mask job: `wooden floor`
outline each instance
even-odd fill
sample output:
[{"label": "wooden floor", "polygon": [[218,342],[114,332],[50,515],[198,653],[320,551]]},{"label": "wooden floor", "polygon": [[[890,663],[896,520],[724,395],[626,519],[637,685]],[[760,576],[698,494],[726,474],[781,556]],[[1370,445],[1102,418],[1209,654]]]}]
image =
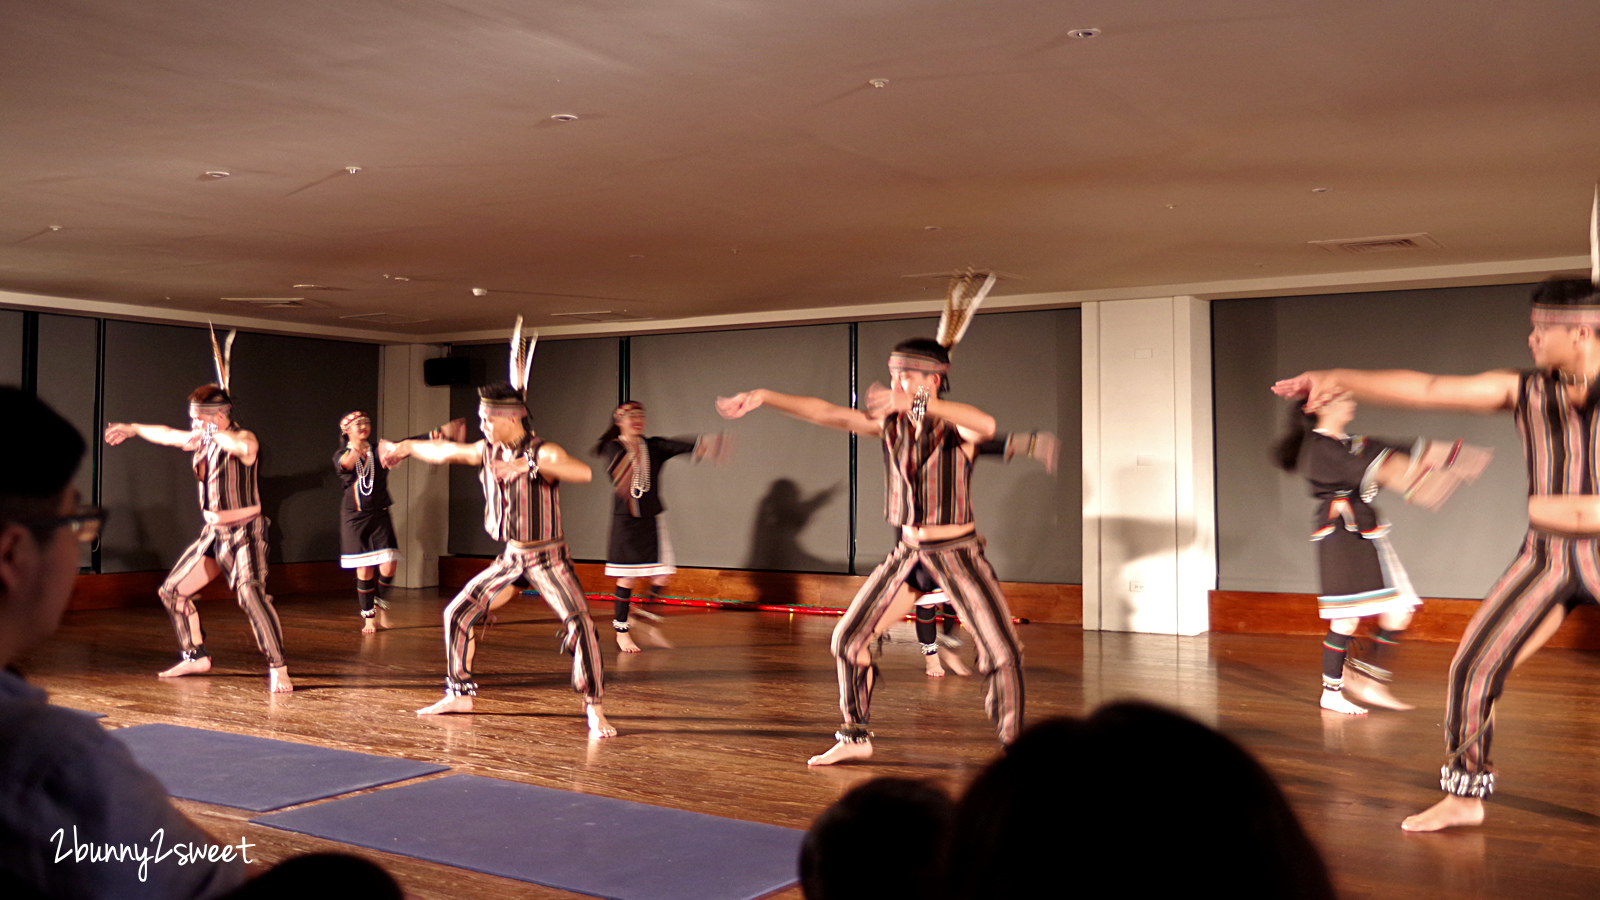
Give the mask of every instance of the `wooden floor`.
[{"label": "wooden floor", "polygon": [[[266,695],[263,664],[238,609],[225,602],[201,603],[216,668],[210,676],[159,682],[152,674],[176,656],[167,617],[155,606],[69,613],[59,636],[21,661],[25,672],[60,704],[105,713],[107,727],[166,722],[420,759],[466,772],[799,828],[853,784],[881,773],[931,778],[957,792],[998,749],[974,678],[926,679],[907,624],[887,648],[874,708],[877,756],[867,765],[811,770],[802,761],[830,744],[837,717],[834,670],[826,648],[832,617],[664,608],[675,648],[619,658],[605,626],[610,611],[595,607],[607,651],[607,711],[622,735],[602,743],[585,741],[579,701],[567,688],[567,658],[556,653],[555,619],[536,599],[508,605],[478,652],[479,705],[472,716],[418,719],[412,711],[442,694],[441,596],[431,591],[396,591],[393,630],[363,637],[349,597],[313,595],[278,599],[296,693]],[[1320,645],[1314,638],[1224,634],[1188,638],[1084,632],[1075,626],[1024,625],[1029,719],[1080,713],[1114,697],[1144,697],[1181,708],[1244,742],[1275,772],[1327,858],[1344,898],[1589,897],[1600,881],[1600,654],[1548,650],[1515,674],[1498,715],[1500,789],[1484,828],[1440,835],[1404,835],[1397,822],[1437,798],[1444,674],[1452,648],[1438,644],[1409,644],[1398,663],[1399,694],[1421,705],[1417,711],[1349,719],[1316,708]],[[571,898],[579,895],[384,854],[368,853],[390,869],[413,897]],[[223,841],[251,840],[264,861],[341,845],[248,824],[245,812],[180,801],[185,810]],[[1175,794],[1174,809],[1204,828],[1204,810],[1187,810]]]}]

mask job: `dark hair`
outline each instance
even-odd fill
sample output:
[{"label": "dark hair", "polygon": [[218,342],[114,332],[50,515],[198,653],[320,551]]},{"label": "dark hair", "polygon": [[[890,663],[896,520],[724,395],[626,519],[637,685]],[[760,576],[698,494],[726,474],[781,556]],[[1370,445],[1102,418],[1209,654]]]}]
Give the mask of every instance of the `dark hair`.
[{"label": "dark hair", "polygon": [[[1133,897],[1177,897],[1192,893],[1197,873],[1216,872],[1219,859],[1249,861],[1226,869],[1229,897],[1281,900],[1333,900],[1335,895],[1324,862],[1269,773],[1239,744],[1185,715],[1143,702],[1123,702],[1102,707],[1089,717],[1049,719],[1028,729],[974,780],[959,805],[948,856],[950,899],[1059,896],[1064,872],[1093,870],[1117,874],[1122,894]],[[1203,812],[1203,822],[1188,815],[1167,815],[1176,805]],[[1160,862],[1152,864],[1152,848],[1159,848]]]},{"label": "dark hair", "polygon": [[[892,352],[906,352],[930,357],[946,365],[950,364],[949,350],[935,340],[928,338],[910,338],[900,342],[894,347]],[[950,390],[950,382],[948,374],[942,374],[939,381],[938,396],[942,397]]]},{"label": "dark hair", "polygon": [[387,871],[373,861],[345,853],[313,853],[288,858],[226,896],[224,900],[278,900],[311,896],[336,896],[357,900],[402,900],[404,894],[400,886]]},{"label": "dark hair", "polygon": [[817,817],[803,839],[799,862],[801,886],[805,900],[923,900],[942,895],[942,851],[953,822],[955,804],[944,790],[926,782],[902,778],[878,777],[856,786]]},{"label": "dark hair", "polygon": [[0,525],[56,516],[61,496],[71,483],[86,449],[84,440],[75,428],[45,403],[15,387],[0,385],[0,418],[16,439],[0,442]]},{"label": "dark hair", "polygon": [[1317,425],[1317,416],[1304,410],[1303,401],[1294,400],[1288,410],[1287,432],[1273,445],[1272,454],[1273,462],[1280,468],[1289,473],[1294,473],[1298,470],[1300,454],[1305,440]]},{"label": "dark hair", "polygon": [[232,399],[228,393],[215,383],[208,383],[198,387],[189,393],[188,400],[189,404],[199,404],[232,403]]},{"label": "dark hair", "polygon": [[613,412],[611,424],[599,438],[591,450],[592,455],[599,456],[603,455],[605,446],[620,435],[620,427],[615,420],[616,412],[621,410],[625,407],[636,406],[642,411],[644,406],[636,401],[630,399],[620,404]]},{"label": "dark hair", "polygon": [[1600,302],[1595,285],[1588,279],[1580,279],[1553,277],[1536,286],[1531,297],[1531,303],[1549,306],[1582,305],[1593,305]]}]

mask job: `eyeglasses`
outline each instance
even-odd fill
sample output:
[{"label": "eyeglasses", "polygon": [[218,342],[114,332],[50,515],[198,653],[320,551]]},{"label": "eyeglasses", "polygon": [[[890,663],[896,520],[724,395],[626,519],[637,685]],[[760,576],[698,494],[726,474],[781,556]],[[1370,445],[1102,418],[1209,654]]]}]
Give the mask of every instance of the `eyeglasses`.
[{"label": "eyeglasses", "polygon": [[99,539],[109,512],[101,507],[82,507],[71,515],[32,520],[20,523],[42,537],[46,534],[64,526],[70,529],[78,542],[88,544],[93,543]]}]

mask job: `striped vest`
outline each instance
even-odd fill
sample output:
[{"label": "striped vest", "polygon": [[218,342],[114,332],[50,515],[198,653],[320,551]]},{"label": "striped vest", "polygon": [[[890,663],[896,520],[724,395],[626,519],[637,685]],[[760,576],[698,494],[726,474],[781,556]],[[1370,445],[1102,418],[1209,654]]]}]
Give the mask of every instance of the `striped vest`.
[{"label": "striped vest", "polygon": [[[485,499],[484,529],[492,538],[502,541],[533,542],[555,540],[562,538],[558,485],[539,476],[531,477],[525,466],[515,476],[504,482],[496,479],[491,464],[496,460],[505,458],[506,445],[493,443],[485,439],[482,443],[482,465],[479,476]],[[518,460],[536,459],[542,440],[534,436],[523,451],[515,453]]]},{"label": "striped vest", "polygon": [[1600,480],[1594,451],[1600,418],[1595,413],[1600,398],[1600,388],[1592,389],[1583,407],[1575,408],[1568,402],[1559,378],[1550,372],[1528,371],[1521,374],[1515,418],[1522,439],[1528,470],[1530,495],[1595,494]]},{"label": "striped vest", "polygon": [[214,442],[209,442],[193,453],[192,463],[197,482],[200,507],[204,511],[221,512],[260,505],[257,477],[257,464],[246,465],[238,458],[226,452]]},{"label": "striped vest", "polygon": [[886,518],[892,526],[917,526],[966,524],[974,521],[971,503],[970,480],[974,459],[963,452],[963,440],[956,427],[931,416],[925,418],[922,433],[918,437],[906,413],[894,413],[885,419],[882,432],[886,469]]}]

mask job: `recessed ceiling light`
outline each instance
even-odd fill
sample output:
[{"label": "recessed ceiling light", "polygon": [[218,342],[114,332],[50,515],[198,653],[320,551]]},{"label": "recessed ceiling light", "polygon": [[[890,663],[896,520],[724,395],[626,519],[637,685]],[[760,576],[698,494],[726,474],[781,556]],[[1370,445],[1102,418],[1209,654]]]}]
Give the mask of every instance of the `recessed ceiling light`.
[{"label": "recessed ceiling light", "polygon": [[1168,203],[1164,205],[1166,209],[1171,210],[1178,208],[1178,204],[1172,203]]},{"label": "recessed ceiling light", "polygon": [[47,225],[49,231],[56,232],[63,230],[64,226],[58,225]]},{"label": "recessed ceiling light", "polygon": [[410,281],[410,277],[389,274],[385,274],[382,276],[386,279],[395,281],[406,282]]},{"label": "recessed ceiling light", "polygon": [[300,290],[321,290],[326,289],[324,286],[316,284],[294,284],[291,289]]},{"label": "recessed ceiling light", "polygon": [[927,225],[929,226],[924,226],[924,230],[930,232],[934,232],[942,230],[942,226],[932,225]]},{"label": "recessed ceiling light", "polygon": [[889,83],[888,79],[884,78],[873,78],[869,80],[868,84],[875,88],[885,88]]},{"label": "recessed ceiling light", "polygon": [[204,172],[204,177],[215,179],[219,179],[229,177],[231,173],[221,170],[212,170]]},{"label": "recessed ceiling light", "polygon": [[475,287],[471,288],[471,292],[474,296],[481,297],[486,296],[488,292],[487,288]]},{"label": "recessed ceiling light", "polygon": [[558,122],[570,122],[578,120],[579,116],[572,114],[555,114],[549,117],[551,119]]},{"label": "recessed ceiling light", "polygon": [[353,175],[358,173],[362,171],[362,167],[358,166],[344,166],[346,172]]},{"label": "recessed ceiling light", "polygon": [[1068,36],[1077,39],[1088,39],[1100,36],[1102,33],[1100,29],[1096,28],[1083,28],[1079,29],[1074,29],[1067,32]]},{"label": "recessed ceiling light", "polygon": [[1331,188],[1323,187],[1312,188],[1312,193],[1322,194],[1331,192]]}]

